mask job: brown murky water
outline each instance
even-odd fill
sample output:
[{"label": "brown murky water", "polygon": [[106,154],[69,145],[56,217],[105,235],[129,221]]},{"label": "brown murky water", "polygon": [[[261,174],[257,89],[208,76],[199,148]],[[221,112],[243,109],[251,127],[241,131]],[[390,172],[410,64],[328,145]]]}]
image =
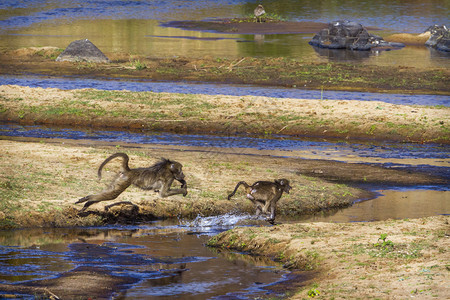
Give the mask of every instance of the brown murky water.
[{"label": "brown murky water", "polygon": [[[270,293],[269,284],[282,279],[287,272],[282,270],[280,265],[268,259],[253,257],[233,252],[221,253],[203,246],[209,236],[230,228],[243,217],[226,216],[195,222],[161,222],[132,226],[113,226],[98,228],[87,228],[27,229],[12,231],[0,231],[0,299],[2,294],[2,284],[8,284],[9,295],[14,291],[12,283],[22,288],[30,286],[50,286],[54,294],[70,298],[85,297],[131,299],[171,299],[175,298],[190,299],[209,299],[213,297],[248,297],[253,298]],[[81,268],[97,275],[99,284],[91,283],[81,290],[75,282]],[[126,287],[109,286],[109,280],[118,278],[129,283]],[[21,299],[34,299],[32,294],[25,293]],[[98,293],[103,287],[104,283],[109,292]],[[73,278],[69,282],[63,278]]]},{"label": "brown murky water", "polygon": [[377,221],[391,219],[410,219],[442,214],[450,214],[450,191],[428,190],[415,189],[413,190],[377,190],[381,195],[375,199],[354,204],[352,207],[334,212],[325,212],[302,219],[305,222],[360,222]]}]

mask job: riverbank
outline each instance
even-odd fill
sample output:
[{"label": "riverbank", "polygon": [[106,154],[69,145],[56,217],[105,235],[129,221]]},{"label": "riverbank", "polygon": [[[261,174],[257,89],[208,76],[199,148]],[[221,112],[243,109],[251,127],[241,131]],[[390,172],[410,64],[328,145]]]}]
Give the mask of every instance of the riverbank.
[{"label": "riverbank", "polygon": [[275,287],[275,290],[287,293],[291,299],[306,299],[317,296],[321,299],[402,299],[410,298],[431,299],[446,299],[450,294],[448,283],[450,279],[449,262],[450,235],[449,216],[435,216],[435,217],[363,223],[306,223],[284,224],[273,227],[241,227],[232,229],[210,239],[207,245],[227,250],[244,252],[254,255],[268,256],[284,263],[286,267],[299,270],[305,270],[315,274],[315,278],[306,282],[297,279],[292,275],[292,280]]},{"label": "riverbank", "polygon": [[[174,217],[194,218],[198,215],[207,216],[235,212],[255,213],[251,203],[243,198],[243,192],[237,194],[231,202],[226,197],[240,180],[251,182],[263,179],[271,180],[284,177],[292,180],[293,190],[291,194],[284,196],[278,208],[280,215],[301,215],[321,210],[348,206],[356,199],[371,197],[371,193],[342,184],[335,184],[305,175],[303,171],[323,167],[313,161],[293,160],[286,160],[259,155],[243,155],[237,152],[222,153],[220,149],[197,149],[186,147],[171,147],[148,145],[103,143],[99,142],[44,139],[36,139],[26,142],[15,140],[0,140],[2,151],[0,162],[3,172],[0,185],[1,195],[2,227],[67,226],[77,226],[119,222],[123,223]],[[131,187],[119,197],[116,201],[131,201],[139,206],[139,212],[134,211],[131,206],[122,206],[107,212],[102,207],[115,201],[110,201],[93,205],[89,211],[81,216],[76,214],[83,204],[73,205],[79,198],[102,190],[113,177],[118,168],[120,160],[111,162],[105,172],[103,181],[99,182],[96,174],[99,164],[111,154],[120,151],[130,154],[130,167],[150,166],[163,156],[183,163],[189,190],[187,197],[177,196],[160,199],[157,193],[144,191]],[[418,176],[417,180],[426,180],[426,176]],[[403,174],[406,181],[407,174]]]},{"label": "riverbank", "polygon": [[[241,190],[230,202],[226,197],[240,180],[244,180],[250,183],[260,180],[273,180],[277,178],[289,178],[293,188],[290,194],[283,195],[278,205],[278,216],[291,218],[320,211],[326,211],[351,205],[355,200],[374,198],[374,193],[350,186],[359,183],[381,183],[398,186],[444,184],[444,179],[424,174],[354,163],[347,163],[325,160],[310,160],[284,157],[280,151],[269,151],[190,147],[100,142],[89,140],[71,140],[0,137],[0,166],[3,170],[0,176],[0,224],[2,228],[55,226],[59,227],[92,225],[108,223],[124,223],[174,217],[191,218],[237,212],[255,213],[251,202],[246,200]],[[163,156],[183,163],[189,192],[186,197],[176,196],[160,199],[158,194],[131,187],[118,197],[117,201],[130,201],[140,206],[138,211],[128,204],[105,211],[103,207],[115,201],[109,201],[93,205],[86,214],[77,215],[82,206],[73,204],[80,198],[102,190],[117,172],[121,160],[113,161],[108,165],[101,181],[97,181],[97,168],[110,154],[121,151],[130,154],[130,167],[150,166]]]},{"label": "riverbank", "polygon": [[396,105],[377,101],[284,99],[253,96],[232,96],[116,91],[104,91],[91,89],[69,90],[33,88],[9,85],[2,85],[0,89],[0,122],[10,122],[30,125],[37,124],[76,127],[182,133],[200,133],[226,135],[251,134],[261,136],[282,135],[304,137],[340,138],[346,140],[372,140],[427,143],[431,142],[448,144],[450,108],[445,106]]},{"label": "riverbank", "polygon": [[56,57],[64,50],[53,47],[32,47],[13,50],[5,50],[0,53],[0,74],[11,75],[18,75],[35,74],[62,77],[102,79],[106,78],[128,80],[174,81],[240,84],[322,90],[358,91],[365,92],[382,92],[406,94],[427,94],[450,95],[450,89],[447,83],[450,76],[449,68],[421,68],[410,66],[383,66],[333,62],[321,63],[313,63],[297,59],[278,57],[274,58],[266,57],[244,57],[236,59],[232,59],[225,57],[212,57],[208,56],[200,58],[182,57],[156,57],[137,55],[132,55],[125,53],[105,53],[111,62],[105,64],[86,62],[56,62]]}]

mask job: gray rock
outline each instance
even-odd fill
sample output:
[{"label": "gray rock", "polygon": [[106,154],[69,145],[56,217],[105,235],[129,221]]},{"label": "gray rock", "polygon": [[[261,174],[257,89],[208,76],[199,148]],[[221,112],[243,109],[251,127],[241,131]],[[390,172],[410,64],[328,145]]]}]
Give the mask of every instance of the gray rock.
[{"label": "gray rock", "polygon": [[362,25],[352,21],[342,20],[338,20],[328,24],[328,28],[323,29],[317,34],[313,38],[308,44],[322,48],[333,49],[366,50],[370,50],[375,47],[395,48],[400,47],[404,47],[404,44],[398,43],[390,43],[383,40],[383,38],[369,33]]},{"label": "gray rock", "polygon": [[428,28],[425,32],[430,32],[431,36],[430,37],[425,43],[426,46],[434,48],[441,51],[450,52],[450,32],[448,28],[444,25],[438,26],[440,25],[433,25]]},{"label": "gray rock", "polygon": [[101,63],[107,63],[111,61],[91,42],[87,38],[82,40],[78,40],[71,43],[69,45],[57,58],[56,61],[69,61],[73,62],[78,61],[83,61]]}]

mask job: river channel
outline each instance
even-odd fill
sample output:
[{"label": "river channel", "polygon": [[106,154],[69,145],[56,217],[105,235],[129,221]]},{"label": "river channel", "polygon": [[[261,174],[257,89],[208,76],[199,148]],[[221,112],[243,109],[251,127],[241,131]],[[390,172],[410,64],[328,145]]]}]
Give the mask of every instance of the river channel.
[{"label": "river channel", "polygon": [[[112,288],[114,292],[112,296],[117,299],[252,299],[266,295],[276,296],[270,290],[270,286],[285,279],[288,273],[279,264],[267,259],[247,256],[241,253],[219,252],[203,246],[207,239],[212,235],[231,228],[250,216],[238,216],[226,215],[189,221],[177,220],[164,221],[130,226],[113,226],[89,228],[27,229],[12,231],[0,231],[0,283],[30,285],[39,285],[39,280],[54,280],[61,276],[69,276],[81,268],[87,269],[94,273],[101,269],[104,277],[118,277],[128,283]],[[103,295],[89,294],[80,292],[81,299],[91,296],[97,299],[108,298],[108,294]],[[19,299],[35,299],[34,296],[24,293]]]},{"label": "river channel", "polygon": [[359,92],[324,90],[306,90],[295,88],[284,88],[260,87],[248,85],[213,84],[197,83],[175,82],[133,81],[135,80],[106,80],[75,78],[65,78],[35,75],[21,76],[14,76],[2,75],[0,78],[0,84],[5,85],[16,85],[32,87],[51,88],[57,88],[65,90],[90,88],[102,90],[126,90],[135,92],[150,91],[158,93],[165,92],[170,93],[193,94],[222,95],[243,96],[247,95],[280,98],[306,99],[329,100],[348,100],[371,101],[380,101],[388,103],[404,105],[428,105],[432,106],[437,105],[450,106],[450,96],[442,95],[415,95]]}]

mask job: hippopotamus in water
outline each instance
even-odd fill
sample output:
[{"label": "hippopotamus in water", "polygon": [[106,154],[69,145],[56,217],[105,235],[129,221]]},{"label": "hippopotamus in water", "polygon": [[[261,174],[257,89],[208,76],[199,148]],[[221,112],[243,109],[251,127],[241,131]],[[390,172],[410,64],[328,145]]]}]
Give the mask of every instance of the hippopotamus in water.
[{"label": "hippopotamus in water", "polygon": [[74,41],[57,57],[56,61],[84,61],[100,63],[108,63],[109,59],[91,42],[87,39],[80,40]]},{"label": "hippopotamus in water", "polygon": [[328,27],[323,29],[317,34],[313,38],[309,43],[311,45],[323,48],[334,49],[365,50],[370,50],[375,47],[392,48],[399,48],[404,47],[404,44],[398,43],[390,43],[383,40],[383,38],[369,33],[362,25],[352,21],[344,20],[338,20],[328,24]]},{"label": "hippopotamus in water", "polygon": [[450,52],[450,30],[444,25],[438,26],[440,25],[434,25],[427,28],[427,30],[423,33],[428,33],[428,31],[431,35],[429,39],[425,42],[425,45],[434,48],[441,51]]}]

